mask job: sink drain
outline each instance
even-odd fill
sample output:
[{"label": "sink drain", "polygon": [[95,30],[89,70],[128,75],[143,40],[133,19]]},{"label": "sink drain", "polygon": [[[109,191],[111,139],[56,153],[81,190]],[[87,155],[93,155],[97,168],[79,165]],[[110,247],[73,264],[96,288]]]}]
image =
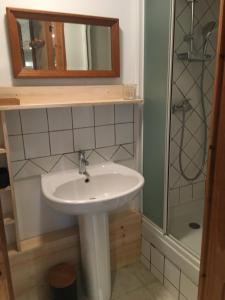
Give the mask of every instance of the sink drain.
[{"label": "sink drain", "polygon": [[189,227],[192,229],[200,229],[201,226],[197,223],[193,222],[191,223],[189,223]]},{"label": "sink drain", "polygon": [[95,200],[96,198],[95,197],[91,197],[91,198],[88,199],[90,200]]}]

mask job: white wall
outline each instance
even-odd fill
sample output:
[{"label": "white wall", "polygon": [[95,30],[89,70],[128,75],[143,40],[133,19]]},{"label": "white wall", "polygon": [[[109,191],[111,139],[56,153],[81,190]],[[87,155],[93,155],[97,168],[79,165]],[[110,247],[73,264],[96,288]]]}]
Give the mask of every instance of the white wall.
[{"label": "white wall", "polygon": [[[19,0],[0,0],[0,34],[1,38],[0,57],[0,86],[23,85],[27,85],[72,84],[97,84],[138,82],[139,80],[139,50],[140,46],[139,39],[139,6],[142,1],[136,0],[116,0],[112,1],[108,0],[84,0],[80,1],[68,0],[64,1],[58,0],[51,1],[41,0],[37,1]],[[121,79],[71,79],[27,80],[16,80],[12,78],[11,65],[7,37],[7,33],[5,13],[5,8],[8,7],[17,7],[31,9],[44,10],[73,13],[110,17],[115,17],[120,19],[120,30],[121,52]]]}]

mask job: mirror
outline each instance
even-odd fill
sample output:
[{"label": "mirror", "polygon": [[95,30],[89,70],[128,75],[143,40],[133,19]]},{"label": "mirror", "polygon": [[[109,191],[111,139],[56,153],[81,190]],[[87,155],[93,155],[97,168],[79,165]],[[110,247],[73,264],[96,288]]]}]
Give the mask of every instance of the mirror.
[{"label": "mirror", "polygon": [[12,59],[14,74],[16,78],[71,77],[119,77],[120,73],[119,52],[119,20],[116,19],[66,14],[26,10],[7,8],[7,13],[11,45]]}]

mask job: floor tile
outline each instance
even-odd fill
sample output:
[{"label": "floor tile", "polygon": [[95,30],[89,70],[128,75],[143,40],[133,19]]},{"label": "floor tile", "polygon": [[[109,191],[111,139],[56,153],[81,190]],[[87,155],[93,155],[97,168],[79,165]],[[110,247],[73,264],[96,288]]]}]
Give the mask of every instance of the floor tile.
[{"label": "floor tile", "polygon": [[143,287],[141,288],[140,288],[134,291],[130,292],[125,295],[121,297],[116,299],[117,300],[149,300],[151,299],[149,295],[149,291],[145,288]]},{"label": "floor tile", "polygon": [[151,283],[156,281],[156,279],[152,274],[144,265],[139,262],[135,264],[128,267],[127,268],[131,274],[135,275],[140,281],[143,285],[147,285]]},{"label": "floor tile", "polygon": [[149,292],[149,300],[176,300],[176,298],[167,291],[168,290],[164,288],[160,282],[155,282],[146,287]]},{"label": "floor tile", "polygon": [[128,293],[129,292],[133,291],[143,286],[140,280],[126,268],[124,268],[112,274],[112,300],[117,299],[115,298],[121,297]]}]

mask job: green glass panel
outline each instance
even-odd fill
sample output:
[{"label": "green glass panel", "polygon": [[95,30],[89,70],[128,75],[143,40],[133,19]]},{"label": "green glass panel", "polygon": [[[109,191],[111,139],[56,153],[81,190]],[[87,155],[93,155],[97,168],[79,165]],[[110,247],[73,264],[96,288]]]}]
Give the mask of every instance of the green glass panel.
[{"label": "green glass panel", "polygon": [[144,97],[145,101],[144,110],[144,174],[146,182],[144,189],[144,202],[143,207],[145,216],[162,228],[163,224],[164,199],[165,169],[165,148],[166,136],[167,108],[168,97],[169,63],[169,46],[171,19],[171,10],[172,0],[145,0],[145,57],[144,64],[145,68],[144,91]]}]

